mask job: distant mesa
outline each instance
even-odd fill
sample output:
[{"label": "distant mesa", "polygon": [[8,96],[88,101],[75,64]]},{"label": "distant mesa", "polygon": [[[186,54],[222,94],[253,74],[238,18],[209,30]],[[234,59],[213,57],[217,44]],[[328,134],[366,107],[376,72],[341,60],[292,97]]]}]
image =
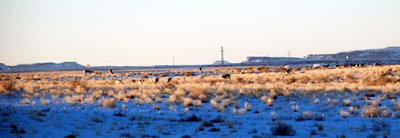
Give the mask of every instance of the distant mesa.
[{"label": "distant mesa", "polygon": [[8,68],[5,64],[1,63],[0,64],[0,70],[8,70]]},{"label": "distant mesa", "polygon": [[311,54],[306,57],[306,59],[317,60],[324,59],[331,60],[329,59],[338,60],[344,60],[348,59],[353,60],[370,60],[368,59],[376,60],[389,59],[387,60],[394,59],[399,59],[400,57],[400,47],[398,46],[391,46],[393,47],[389,47],[381,49],[375,49],[359,50],[343,52],[341,52],[334,54]]},{"label": "distant mesa", "polygon": [[3,65],[5,64],[0,65],[0,67],[2,70],[21,71],[44,71],[63,70],[81,70],[86,68],[86,67],[75,62],[65,62],[59,63],[45,62],[47,63],[43,63],[25,64],[21,64],[14,66],[9,66]]},{"label": "distant mesa", "polygon": [[[259,65],[278,66],[293,65],[298,65],[300,66],[305,65],[322,64],[320,65],[329,64],[359,64],[363,63],[367,65],[382,64],[400,64],[400,46],[392,46],[387,48],[377,49],[358,50],[342,52],[330,54],[311,54],[303,58],[291,57],[278,57],[256,56],[250,56],[244,61],[240,63],[232,63],[228,61],[224,60],[224,65],[246,65],[250,66]],[[14,66],[8,66],[0,62],[0,71],[6,72],[9,71],[44,71],[67,70],[83,70],[88,69],[84,66],[75,62],[67,62],[57,63],[47,62],[45,63],[25,64],[21,64]],[[159,68],[170,67],[170,65],[161,65],[157,66],[96,66],[89,68],[92,70],[106,70],[110,69],[117,70],[124,70],[138,68]],[[177,65],[174,67],[188,67],[207,66],[209,65]],[[222,65],[222,60],[217,60],[211,65]]]},{"label": "distant mesa", "polygon": [[274,66],[291,64],[294,65],[327,64],[361,64],[363,63],[368,65],[372,65],[376,63],[383,64],[400,64],[400,47],[396,46],[389,47],[380,49],[376,49],[358,50],[342,52],[331,54],[311,54],[303,58],[283,57],[271,57],[263,56],[259,57],[249,56],[246,61],[242,62],[243,64],[252,65],[276,65]]}]

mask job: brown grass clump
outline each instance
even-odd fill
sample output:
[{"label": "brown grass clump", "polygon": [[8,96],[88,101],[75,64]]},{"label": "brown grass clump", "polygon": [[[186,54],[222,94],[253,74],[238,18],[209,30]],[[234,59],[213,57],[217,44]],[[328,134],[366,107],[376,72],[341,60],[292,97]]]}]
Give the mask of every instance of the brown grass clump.
[{"label": "brown grass clump", "polygon": [[267,96],[262,96],[261,99],[264,103],[270,106],[272,106],[274,101],[273,100],[273,99]]},{"label": "brown grass clump", "polygon": [[[80,73],[55,73],[45,72],[23,73],[12,73],[2,74],[0,80],[0,94],[7,94],[22,88],[22,98],[26,98],[34,101],[42,97],[50,95],[55,100],[64,98],[65,102],[70,104],[85,103],[93,103],[97,100],[106,97],[112,97],[112,99],[127,102],[132,98],[136,104],[154,104],[154,102],[161,103],[164,97],[170,97],[165,100],[171,103],[180,103],[186,106],[198,106],[209,102],[214,109],[221,111],[232,106],[236,113],[241,113],[238,111],[246,111],[251,108],[245,106],[241,110],[236,98],[243,96],[249,96],[258,98],[266,104],[272,107],[276,96],[290,96],[295,92],[307,93],[331,91],[347,91],[356,92],[373,91],[382,92],[388,95],[396,94],[400,92],[400,65],[393,66],[383,66],[375,67],[371,66],[359,68],[318,69],[310,71],[312,68],[303,68],[300,72],[294,71],[288,74],[280,67],[219,68],[214,70],[203,71],[204,75],[197,77],[192,76],[195,72],[186,70],[177,72],[140,72],[120,73],[109,75],[97,75],[98,79],[91,79],[95,74],[84,75]],[[373,116],[386,116],[393,111],[385,108],[378,108],[376,104],[371,101],[366,101],[367,105],[372,105],[376,107],[361,109],[357,109],[357,111],[364,110],[366,117]],[[166,78],[161,78],[157,84],[145,78],[151,76],[167,76],[171,74],[179,75],[168,82]],[[338,105],[351,106],[354,101],[346,99],[342,101],[337,99],[328,102],[332,105]],[[127,79],[117,80],[114,78],[126,78],[132,76],[133,74],[142,76],[144,81]],[[231,79],[224,79],[219,75],[207,75],[207,73],[212,74],[219,74],[228,73],[233,74]],[[399,111],[400,108],[393,104],[392,110]],[[378,115],[370,111],[374,108],[379,111]],[[391,100],[395,100],[396,96],[392,96]],[[187,77],[183,77],[187,71]],[[300,69],[292,68],[295,71]]]},{"label": "brown grass clump", "polygon": [[175,95],[171,95],[168,100],[169,103],[175,103],[177,100],[177,96]]},{"label": "brown grass clump", "polygon": [[252,106],[251,103],[245,102],[244,104],[244,108],[246,111],[250,111]]},{"label": "brown grass clump", "polygon": [[396,101],[398,102],[393,102],[392,105],[393,105],[393,109],[397,111],[400,111],[400,101]]},{"label": "brown grass clump", "polygon": [[370,107],[365,107],[362,112],[362,116],[365,117],[378,117],[379,113],[379,111],[377,107],[375,106],[368,106]]},{"label": "brown grass clump", "polygon": [[351,114],[347,111],[343,110],[340,111],[340,116],[344,118],[348,118],[350,115]]},{"label": "brown grass clump", "polygon": [[0,94],[9,94],[9,91],[18,90],[17,86],[16,88],[16,83],[13,81],[0,81]]},{"label": "brown grass clump", "polygon": [[200,87],[196,87],[192,88],[189,94],[189,96],[195,99],[200,99],[198,100],[204,101],[206,100],[205,91],[205,89]]},{"label": "brown grass clump", "polygon": [[114,98],[107,98],[109,99],[104,99],[101,101],[101,105],[104,107],[110,108],[113,109],[117,106],[116,105]]},{"label": "brown grass clump", "polygon": [[45,99],[46,98],[41,98],[40,101],[41,105],[48,105],[50,103],[49,100]]},{"label": "brown grass clump", "polygon": [[86,103],[93,104],[94,102],[94,98],[91,96],[89,96],[85,98],[84,101]]},{"label": "brown grass clump", "polygon": [[194,106],[198,107],[202,106],[202,101],[198,100],[193,100],[192,103]]},{"label": "brown grass clump", "polygon": [[21,100],[21,104],[33,104],[34,103],[31,99],[25,98]]},{"label": "brown grass clump", "polygon": [[343,100],[343,106],[350,106],[352,101],[350,99],[347,99]]},{"label": "brown grass clump", "polygon": [[218,104],[218,102],[216,100],[212,99],[210,101],[211,106],[216,110],[219,112],[224,112],[225,110],[225,109],[222,105]]},{"label": "brown grass clump", "polygon": [[92,97],[95,99],[97,99],[101,98],[101,97],[103,94],[102,90],[96,90],[96,91],[92,93]]},{"label": "brown grass clump", "polygon": [[183,101],[183,105],[186,106],[192,106],[193,104],[193,100],[190,98],[184,98]]}]

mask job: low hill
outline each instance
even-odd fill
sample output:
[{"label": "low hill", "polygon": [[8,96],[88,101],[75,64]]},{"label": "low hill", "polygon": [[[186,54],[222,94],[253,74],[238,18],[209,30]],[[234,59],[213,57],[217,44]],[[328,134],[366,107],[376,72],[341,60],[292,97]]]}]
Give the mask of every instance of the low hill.
[{"label": "low hill", "polygon": [[49,63],[44,63],[26,64],[22,64],[14,66],[8,66],[9,70],[16,71],[43,71],[60,70],[81,70],[86,68],[86,67],[75,62],[69,62],[55,63],[47,62]]},{"label": "low hill", "polygon": [[380,60],[389,59],[387,60],[394,59],[399,59],[400,57],[400,47],[386,47],[388,48],[378,49],[356,50],[354,51],[341,52],[334,54],[312,54],[307,56],[306,59],[335,59],[339,60],[348,59],[355,60],[353,59],[360,60],[358,59],[367,60]]}]

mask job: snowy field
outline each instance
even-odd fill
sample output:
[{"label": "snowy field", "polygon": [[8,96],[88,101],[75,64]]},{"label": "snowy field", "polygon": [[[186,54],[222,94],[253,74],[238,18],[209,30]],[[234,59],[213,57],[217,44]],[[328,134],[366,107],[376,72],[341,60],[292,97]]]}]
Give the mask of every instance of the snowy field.
[{"label": "snowy field", "polygon": [[[72,83],[74,88],[65,88],[61,83],[46,83],[42,80],[36,80],[28,87],[26,83],[20,84],[16,83],[14,89],[10,87],[0,95],[0,137],[179,137],[319,137],[400,137],[400,106],[397,71],[398,67],[391,69],[394,81],[389,81],[383,86],[394,87],[388,92],[379,92],[375,90],[379,83],[370,87],[347,88],[342,91],[324,91],[317,89],[312,92],[296,90],[285,85],[273,87],[264,83],[260,86],[246,83],[246,76],[242,76],[244,82],[240,84],[220,77],[210,76],[222,82],[213,83],[214,79],[205,80],[204,89],[199,96],[192,94],[195,90],[190,89],[180,94],[189,85],[196,85],[191,83],[183,85],[182,81],[192,82],[196,83],[201,76],[193,74],[193,77],[185,77],[173,76],[177,82],[172,85],[165,82],[153,83],[154,78],[147,78],[148,84],[142,84],[136,83],[130,84],[123,80],[113,79],[108,76],[101,76],[95,80],[117,80],[116,84],[95,86],[89,82],[96,76],[82,77],[88,81],[85,85]],[[99,88],[105,89],[97,99],[95,93]],[[267,88],[253,91],[250,86]],[[274,76],[286,74],[274,72],[269,72]],[[57,94],[56,90],[65,91],[65,93]],[[368,82],[352,82],[360,85]],[[289,84],[298,87],[304,87],[299,84]],[[80,90],[80,85],[85,86],[84,91]],[[7,78],[7,74],[3,76],[3,82]],[[70,79],[60,80],[70,83]],[[128,94],[137,89],[132,96]],[[350,69],[357,72],[362,71],[357,69]],[[236,79],[233,73],[231,80]],[[24,82],[22,78],[16,82]],[[288,87],[286,91],[280,87]],[[313,74],[318,71],[308,71]],[[120,76],[113,76],[117,78],[124,78]],[[224,90],[218,88],[224,86]],[[53,81],[58,79],[54,76]],[[204,93],[205,97],[200,96]],[[258,76],[261,74],[252,74]]]},{"label": "snowy field", "polygon": [[[373,118],[363,117],[362,107],[368,102],[363,99],[363,95],[349,92],[322,92],[317,94],[301,95],[294,95],[290,97],[277,97],[274,104],[270,106],[263,103],[257,98],[249,97],[241,97],[239,101],[241,108],[246,109],[243,113],[233,114],[234,107],[228,106],[225,111],[220,112],[212,108],[210,104],[205,104],[200,107],[185,107],[180,104],[154,104],[160,108],[156,109],[150,105],[142,105],[138,106],[131,102],[117,102],[116,109],[110,109],[99,106],[87,104],[72,105],[68,104],[51,104],[44,106],[39,104],[29,105],[23,105],[18,102],[22,99],[15,96],[1,96],[0,102],[1,106],[1,135],[7,137],[61,137],[72,135],[79,137],[180,137],[184,136],[197,137],[273,137],[271,129],[276,122],[282,122],[292,127],[294,136],[299,137],[380,137],[384,136],[393,137],[400,136],[400,112],[390,112],[398,108],[392,99],[382,99],[380,108],[388,110],[388,115],[383,114]],[[379,99],[381,95],[377,94],[370,100]],[[247,109],[243,106],[246,102],[252,106]],[[348,104],[342,99],[349,99],[353,102]],[[125,110],[122,109],[123,105],[127,106]]]}]

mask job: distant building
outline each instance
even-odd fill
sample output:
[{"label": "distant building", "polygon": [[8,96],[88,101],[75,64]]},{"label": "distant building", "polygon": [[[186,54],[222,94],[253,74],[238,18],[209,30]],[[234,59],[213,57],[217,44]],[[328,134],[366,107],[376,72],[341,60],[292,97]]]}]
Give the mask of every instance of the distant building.
[{"label": "distant building", "polygon": [[267,57],[257,56],[259,57],[254,56],[250,56],[246,58],[248,59],[242,63],[252,63],[263,64],[276,63],[280,62],[278,63],[286,62],[284,63],[299,61],[304,60],[301,58],[297,58],[281,57]]},{"label": "distant building", "polygon": [[336,54],[311,54],[307,56],[306,59],[314,60],[329,59],[336,59]]}]

